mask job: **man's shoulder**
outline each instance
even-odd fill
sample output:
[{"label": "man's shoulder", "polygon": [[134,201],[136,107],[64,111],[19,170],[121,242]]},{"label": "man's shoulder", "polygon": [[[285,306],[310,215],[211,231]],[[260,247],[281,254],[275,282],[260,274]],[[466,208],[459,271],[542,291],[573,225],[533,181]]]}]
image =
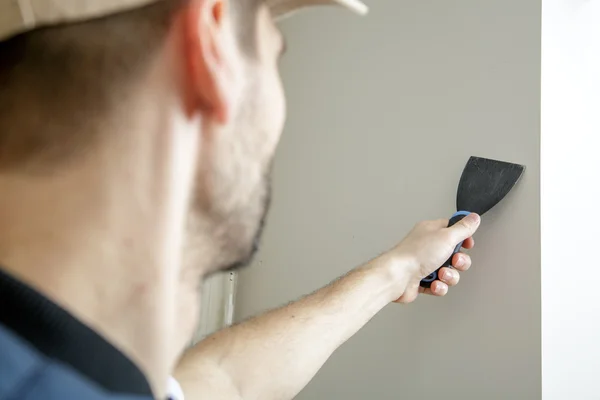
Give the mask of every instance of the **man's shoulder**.
[{"label": "man's shoulder", "polygon": [[24,389],[44,368],[44,359],[38,354],[22,340],[0,324],[0,399],[11,399],[16,397],[18,393]]},{"label": "man's shoulder", "polygon": [[7,400],[55,400],[62,399],[111,400],[150,400],[146,397],[132,396],[127,397],[121,396],[112,396],[67,366],[49,359],[39,352],[29,344],[0,324],[0,399]]}]

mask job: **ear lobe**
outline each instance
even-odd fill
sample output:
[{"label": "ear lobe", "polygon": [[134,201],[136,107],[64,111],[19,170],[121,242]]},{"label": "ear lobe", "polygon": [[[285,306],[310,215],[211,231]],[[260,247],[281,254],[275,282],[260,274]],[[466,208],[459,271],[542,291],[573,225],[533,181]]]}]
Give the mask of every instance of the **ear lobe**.
[{"label": "ear lobe", "polygon": [[187,112],[190,116],[199,112],[204,116],[223,124],[229,121],[232,97],[228,74],[228,45],[225,18],[226,18],[226,0],[191,0],[184,6],[182,26],[184,30],[183,53],[185,59],[186,75],[185,79],[186,103]]}]

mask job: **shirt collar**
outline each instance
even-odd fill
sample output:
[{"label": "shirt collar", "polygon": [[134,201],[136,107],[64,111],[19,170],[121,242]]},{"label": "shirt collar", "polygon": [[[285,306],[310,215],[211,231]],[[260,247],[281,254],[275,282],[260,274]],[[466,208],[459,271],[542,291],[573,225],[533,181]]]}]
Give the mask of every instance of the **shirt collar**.
[{"label": "shirt collar", "polygon": [[48,357],[68,365],[109,392],[128,395],[153,396],[151,388],[143,373],[134,363],[97,333],[60,307],[30,287],[8,275],[0,269],[0,323],[28,342],[39,351]]}]

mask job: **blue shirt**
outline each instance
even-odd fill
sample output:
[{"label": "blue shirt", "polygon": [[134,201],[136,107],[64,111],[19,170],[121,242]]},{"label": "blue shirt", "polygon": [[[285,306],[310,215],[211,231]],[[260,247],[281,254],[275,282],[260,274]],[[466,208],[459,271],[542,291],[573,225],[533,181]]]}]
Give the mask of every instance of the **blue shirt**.
[{"label": "blue shirt", "polygon": [[0,400],[154,400],[150,385],[141,370],[128,358],[97,333],[60,307],[30,287],[0,270]]}]

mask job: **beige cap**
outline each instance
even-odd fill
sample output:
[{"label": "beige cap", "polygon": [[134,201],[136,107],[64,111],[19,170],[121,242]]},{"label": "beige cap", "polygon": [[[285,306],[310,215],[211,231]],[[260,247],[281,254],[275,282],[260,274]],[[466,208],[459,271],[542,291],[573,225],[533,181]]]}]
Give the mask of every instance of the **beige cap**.
[{"label": "beige cap", "polygon": [[[7,39],[12,36],[39,27],[68,22],[83,21],[116,13],[140,7],[164,0],[0,0],[0,41]],[[309,6],[332,4],[337,4],[345,7],[361,15],[368,11],[367,6],[359,0],[266,0],[266,4],[270,7],[275,18],[279,19],[289,15],[299,9]]]}]

